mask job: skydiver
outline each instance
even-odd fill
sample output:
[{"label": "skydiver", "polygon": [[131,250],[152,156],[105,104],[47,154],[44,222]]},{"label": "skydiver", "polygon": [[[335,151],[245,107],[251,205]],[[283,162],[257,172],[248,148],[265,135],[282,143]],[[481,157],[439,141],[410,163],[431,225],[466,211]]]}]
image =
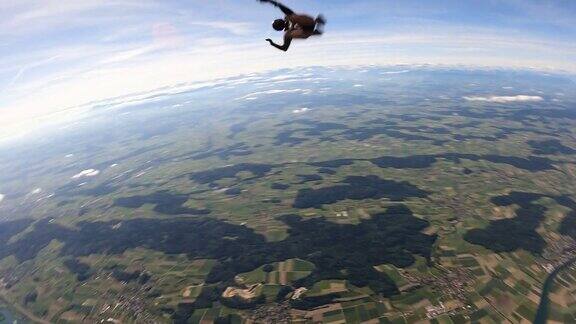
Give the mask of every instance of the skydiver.
[{"label": "skydiver", "polygon": [[286,6],[274,0],[257,0],[263,3],[269,3],[280,9],[285,15],[285,19],[276,19],[272,25],[275,30],[285,32],[284,37],[284,45],[279,45],[275,43],[270,39],[266,39],[271,45],[282,51],[287,51],[290,46],[293,39],[306,39],[312,36],[320,36],[323,32],[322,27],[327,23],[321,14],[317,18],[313,18],[309,15],[297,14]]}]

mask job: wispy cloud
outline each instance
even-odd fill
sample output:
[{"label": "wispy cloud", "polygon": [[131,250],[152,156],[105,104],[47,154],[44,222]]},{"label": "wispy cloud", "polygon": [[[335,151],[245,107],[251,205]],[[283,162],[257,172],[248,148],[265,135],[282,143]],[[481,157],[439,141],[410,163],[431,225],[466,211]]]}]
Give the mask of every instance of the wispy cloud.
[{"label": "wispy cloud", "polygon": [[244,99],[252,97],[257,97],[263,95],[285,94],[288,93],[304,93],[307,91],[303,89],[272,89],[274,90],[270,90],[255,92],[248,94],[238,99]]},{"label": "wispy cloud", "polygon": [[19,68],[14,76],[7,85],[5,91],[9,91],[12,86],[18,82],[18,81],[26,72],[35,68],[43,66],[52,62],[59,58],[59,55],[55,55],[46,59],[31,63],[23,66]]},{"label": "wispy cloud", "polygon": [[402,74],[410,72],[412,70],[400,70],[398,71],[388,71],[382,72],[380,73],[386,75],[393,74]]},{"label": "wispy cloud", "polygon": [[486,97],[480,96],[467,96],[463,97],[465,100],[470,101],[486,102],[497,103],[502,103],[525,102],[537,102],[545,100],[541,96],[519,95],[515,96],[484,96]]},{"label": "wispy cloud", "polygon": [[79,173],[72,176],[71,179],[79,179],[87,177],[92,177],[96,176],[101,173],[100,172],[99,170],[92,169],[88,169],[80,172]]},{"label": "wispy cloud", "polygon": [[194,21],[190,23],[192,25],[204,27],[208,27],[216,29],[224,30],[232,34],[242,36],[249,35],[255,31],[254,24],[246,22],[222,21]]},{"label": "wispy cloud", "polygon": [[[282,14],[273,7],[261,5],[257,2],[189,0],[185,2],[148,0],[68,1],[0,0],[0,115],[0,130],[10,132],[28,125],[33,126],[69,112],[87,103],[134,93],[151,93],[159,89],[193,81],[207,81],[239,74],[313,65],[412,64],[461,65],[480,67],[530,68],[545,70],[576,72],[576,35],[568,26],[576,16],[573,5],[554,2],[507,0],[490,0],[479,2],[443,1],[439,4],[426,1],[359,0],[354,2],[285,0],[298,11],[326,14],[329,19],[325,36],[295,43],[289,53],[280,52],[268,46],[264,39],[282,36],[269,28],[270,20]],[[547,18],[542,21],[531,19],[539,10]],[[290,77],[273,82],[290,82]],[[402,69],[389,74],[410,72]],[[565,23],[555,22],[554,17]]]}]

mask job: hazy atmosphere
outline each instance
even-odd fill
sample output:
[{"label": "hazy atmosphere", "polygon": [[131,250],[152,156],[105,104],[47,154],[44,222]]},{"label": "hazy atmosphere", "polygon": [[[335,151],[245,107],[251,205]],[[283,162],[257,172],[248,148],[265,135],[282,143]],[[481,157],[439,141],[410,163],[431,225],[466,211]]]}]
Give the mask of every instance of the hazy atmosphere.
[{"label": "hazy atmosphere", "polygon": [[277,324],[416,323],[445,324],[477,323],[576,323],[576,2],[557,0],[419,0],[300,0],[74,1],[2,0],[0,10],[0,323],[122,323]]},{"label": "hazy atmosphere", "polygon": [[273,19],[281,16],[275,9],[251,0],[130,1],[21,1],[5,0],[0,5],[0,124],[3,136],[14,135],[44,120],[59,119],[62,115],[49,115],[99,100],[146,91],[188,82],[297,66],[428,64],[450,66],[525,68],[550,71],[576,72],[576,6],[573,1],[472,0],[468,1],[445,0],[432,2],[415,0],[403,1],[373,0],[347,1],[342,0],[320,1],[293,0],[288,3],[297,12],[322,13],[330,19],[325,37],[297,44],[288,56],[267,48],[264,39],[270,37],[282,38],[268,26]]}]

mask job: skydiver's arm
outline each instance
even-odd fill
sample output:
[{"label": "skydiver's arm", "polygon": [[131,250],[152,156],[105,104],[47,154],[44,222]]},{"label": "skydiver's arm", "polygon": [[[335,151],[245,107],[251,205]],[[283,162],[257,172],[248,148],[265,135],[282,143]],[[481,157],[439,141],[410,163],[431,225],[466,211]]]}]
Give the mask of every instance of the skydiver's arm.
[{"label": "skydiver's arm", "polygon": [[273,0],[258,0],[262,3],[269,3],[277,7],[287,16],[293,15],[294,13],[294,11],[282,4],[277,1]]},{"label": "skydiver's arm", "polygon": [[287,32],[284,37],[284,44],[282,45],[275,44],[271,39],[266,39],[270,44],[271,46],[275,47],[280,50],[285,51],[287,51],[289,48],[291,44],[292,38]]}]

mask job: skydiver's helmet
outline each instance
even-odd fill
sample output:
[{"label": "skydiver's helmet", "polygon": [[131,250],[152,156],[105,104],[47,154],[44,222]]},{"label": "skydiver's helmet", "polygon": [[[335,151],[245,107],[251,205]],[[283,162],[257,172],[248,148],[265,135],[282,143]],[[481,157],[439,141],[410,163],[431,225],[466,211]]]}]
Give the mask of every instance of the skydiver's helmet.
[{"label": "skydiver's helmet", "polygon": [[281,19],[276,19],[273,23],[272,25],[275,30],[278,31],[283,31],[285,29],[286,25],[286,24],[285,20]]}]

